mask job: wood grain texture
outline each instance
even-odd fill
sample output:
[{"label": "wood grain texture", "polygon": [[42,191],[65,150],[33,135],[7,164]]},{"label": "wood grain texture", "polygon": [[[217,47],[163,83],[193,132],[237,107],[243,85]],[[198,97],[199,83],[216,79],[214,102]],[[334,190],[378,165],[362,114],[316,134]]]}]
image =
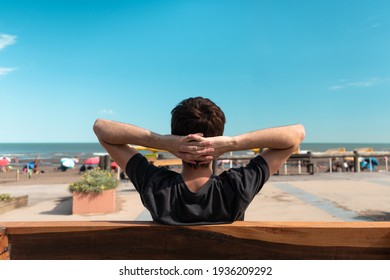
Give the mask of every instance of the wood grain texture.
[{"label": "wood grain texture", "polygon": [[232,224],[199,226],[166,226],[154,223],[142,222],[30,222],[26,223],[3,223],[2,226],[6,227],[11,246],[10,259],[390,259],[390,223],[386,222],[328,223],[286,222],[237,222]]},{"label": "wood grain texture", "polygon": [[157,166],[168,166],[181,165],[183,160],[174,158],[172,159],[160,159],[153,161],[153,164]]},{"label": "wood grain texture", "polygon": [[1,227],[0,228],[0,260],[7,260],[9,259],[8,246],[8,238],[6,234],[6,229]]}]

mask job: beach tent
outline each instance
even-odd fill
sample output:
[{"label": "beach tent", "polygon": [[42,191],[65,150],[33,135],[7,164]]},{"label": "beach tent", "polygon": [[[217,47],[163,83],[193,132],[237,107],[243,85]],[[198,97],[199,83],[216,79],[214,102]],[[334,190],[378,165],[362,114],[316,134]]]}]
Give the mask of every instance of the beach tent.
[{"label": "beach tent", "polygon": [[9,165],[9,161],[6,159],[0,159],[0,167],[5,167]]},{"label": "beach tent", "polygon": [[11,162],[11,158],[7,157],[3,157],[2,159],[4,159],[8,161],[9,162]]},{"label": "beach tent", "polygon": [[99,164],[100,160],[100,158],[98,157],[93,157],[86,159],[84,162],[84,164],[89,165],[95,165]]},{"label": "beach tent", "polygon": [[364,170],[365,167],[366,169],[371,171],[375,170],[375,166],[378,166],[379,164],[376,158],[366,158],[361,162],[361,166]]},{"label": "beach tent", "polygon": [[360,153],[365,152],[374,152],[374,149],[370,147],[362,147],[364,148],[359,148],[355,149],[356,151]]},{"label": "beach tent", "polygon": [[340,148],[333,148],[329,149],[326,151],[324,152],[330,154],[334,154],[346,152],[346,148],[342,147],[338,147]]},{"label": "beach tent", "polygon": [[62,158],[60,161],[62,166],[66,167],[67,168],[74,168],[75,164],[75,163],[72,159],[66,158]]}]

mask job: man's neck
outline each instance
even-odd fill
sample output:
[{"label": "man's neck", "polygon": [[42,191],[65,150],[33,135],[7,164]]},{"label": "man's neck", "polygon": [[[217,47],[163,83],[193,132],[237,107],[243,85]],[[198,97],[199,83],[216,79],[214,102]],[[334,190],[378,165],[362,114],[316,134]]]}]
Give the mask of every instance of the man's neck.
[{"label": "man's neck", "polygon": [[209,180],[213,173],[211,163],[207,166],[200,166],[196,168],[192,166],[185,164],[183,164],[182,171],[182,175],[183,179],[187,186],[190,191],[195,192],[202,188],[205,183]]}]

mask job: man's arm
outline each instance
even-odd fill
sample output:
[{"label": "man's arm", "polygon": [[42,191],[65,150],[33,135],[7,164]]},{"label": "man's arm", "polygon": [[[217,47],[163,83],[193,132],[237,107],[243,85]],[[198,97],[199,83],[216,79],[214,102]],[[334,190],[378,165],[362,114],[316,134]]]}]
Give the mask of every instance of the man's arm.
[{"label": "man's arm", "polygon": [[[260,155],[264,158],[268,165],[270,170],[270,175],[272,175],[279,170],[291,155],[295,151],[299,148],[299,146],[305,137],[305,128],[301,125],[291,125],[282,127],[270,128],[253,132],[239,136],[236,140],[242,145],[252,146],[254,145],[261,148],[268,148]],[[253,147],[248,149],[255,148]]]},{"label": "man's arm", "polygon": [[[134,155],[138,153],[135,149],[129,146],[129,144],[136,145],[141,145],[146,147],[164,150],[168,151],[186,161],[192,162],[208,160],[212,157],[207,155],[213,152],[213,148],[207,148],[211,145],[209,141],[204,141],[195,149],[186,149],[192,139],[188,136],[161,135],[139,127],[129,124],[100,119],[98,119],[94,124],[93,129],[99,141],[117,164],[123,169],[125,168],[127,163]],[[180,152],[185,149],[185,153]]]},{"label": "man's arm", "polygon": [[271,175],[275,173],[298,147],[305,137],[305,128],[301,125],[293,125],[289,126],[270,128],[250,132],[233,137],[225,136],[206,138],[196,136],[192,136],[192,139],[201,143],[203,138],[204,141],[210,141],[214,151],[212,155],[214,159],[227,152],[232,151],[247,150],[255,148],[267,148],[267,150],[262,153],[262,156],[266,161],[269,167]]}]

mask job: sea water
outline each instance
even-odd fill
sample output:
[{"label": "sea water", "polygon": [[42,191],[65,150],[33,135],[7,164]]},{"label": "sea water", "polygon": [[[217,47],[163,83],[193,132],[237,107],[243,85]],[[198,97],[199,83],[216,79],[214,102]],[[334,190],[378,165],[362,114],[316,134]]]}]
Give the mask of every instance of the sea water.
[{"label": "sea water", "polygon": [[96,155],[100,153],[106,153],[102,146],[98,143],[0,143],[0,157],[16,158],[20,160],[29,159],[33,159],[37,158],[42,159],[54,159],[66,157],[69,158],[85,158],[90,157]]}]

